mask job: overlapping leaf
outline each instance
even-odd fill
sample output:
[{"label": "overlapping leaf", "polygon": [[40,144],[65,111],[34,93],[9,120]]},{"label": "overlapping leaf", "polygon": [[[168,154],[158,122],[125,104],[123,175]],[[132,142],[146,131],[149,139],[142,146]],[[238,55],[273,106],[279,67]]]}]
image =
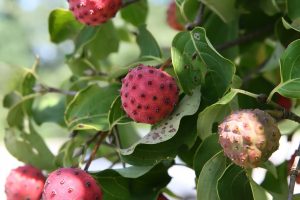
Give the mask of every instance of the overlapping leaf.
[{"label": "overlapping leaf", "polygon": [[70,129],[74,130],[87,129],[100,130],[104,131],[109,129],[108,113],[112,103],[119,93],[118,90],[120,86],[117,84],[112,84],[105,87],[101,87],[96,84],[94,84],[79,92],[69,104],[65,112],[65,119],[66,123]]},{"label": "overlapping leaf", "polygon": [[291,98],[300,98],[300,57],[298,52],[300,52],[300,40],[295,40],[297,41],[292,42],[285,51],[280,60],[281,80],[280,84],[270,93],[268,100],[271,100],[272,96],[276,92],[280,93],[283,96]]},{"label": "overlapping leaf", "polygon": [[197,110],[199,106],[200,102],[200,90],[199,88],[195,90],[192,96],[186,96],[181,100],[179,104],[170,116],[166,119],[162,121],[159,125],[155,127],[145,136],[139,141],[130,147],[126,149],[122,149],[120,150],[121,154],[125,155],[129,155],[133,153],[137,145],[144,144],[155,144],[163,142],[168,140],[172,138],[177,132],[179,128],[180,122],[183,117],[189,115],[193,115]]}]

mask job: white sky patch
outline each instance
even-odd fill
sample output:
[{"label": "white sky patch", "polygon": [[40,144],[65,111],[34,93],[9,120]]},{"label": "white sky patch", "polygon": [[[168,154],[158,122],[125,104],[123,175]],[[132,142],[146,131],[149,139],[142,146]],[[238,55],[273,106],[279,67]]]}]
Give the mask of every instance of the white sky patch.
[{"label": "white sky patch", "polygon": [[36,9],[40,2],[40,0],[19,0],[20,7],[24,10],[27,11],[34,11],[32,10]]}]

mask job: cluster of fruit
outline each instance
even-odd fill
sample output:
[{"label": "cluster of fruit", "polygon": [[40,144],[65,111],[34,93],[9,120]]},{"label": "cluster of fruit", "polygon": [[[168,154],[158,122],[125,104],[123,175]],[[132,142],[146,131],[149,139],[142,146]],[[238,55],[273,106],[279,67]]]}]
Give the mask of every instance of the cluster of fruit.
[{"label": "cluster of fruit", "polygon": [[[122,0],[68,0],[69,4],[69,8],[73,13],[76,19],[80,22],[86,25],[92,26],[96,26],[104,23],[115,16],[117,12],[121,9],[122,5]],[[175,1],[170,3],[167,12],[167,24],[174,29],[179,31],[184,30],[184,26],[180,22]]]},{"label": "cluster of fruit", "polygon": [[[280,136],[280,132],[277,126],[277,122],[267,113],[261,110],[256,109],[252,110],[239,110],[229,115],[218,127],[219,138],[219,142],[223,149],[226,156],[230,158],[235,164],[245,168],[251,168],[258,167],[270,157],[274,151],[278,149]],[[164,119],[172,113],[179,99],[180,90],[174,78],[163,70],[150,66],[140,65],[130,71],[122,80],[122,85],[120,93],[123,108],[129,117],[137,122],[151,124],[155,124]],[[50,173],[47,179],[38,168],[28,165],[12,170],[6,181],[5,190],[8,200],[15,200],[24,199],[37,200],[41,198],[45,200],[52,199],[75,199],[98,200],[102,199],[102,192],[97,182],[86,172],[77,168],[62,168]],[[78,21],[87,25],[95,26],[104,23],[115,15],[122,6],[121,0],[69,0],[69,7]],[[172,2],[168,9],[167,23],[176,30],[184,30],[183,26],[178,20],[175,2]],[[277,102],[289,111],[292,105],[290,100],[280,96]],[[161,194],[158,198],[159,200],[167,199]]]}]

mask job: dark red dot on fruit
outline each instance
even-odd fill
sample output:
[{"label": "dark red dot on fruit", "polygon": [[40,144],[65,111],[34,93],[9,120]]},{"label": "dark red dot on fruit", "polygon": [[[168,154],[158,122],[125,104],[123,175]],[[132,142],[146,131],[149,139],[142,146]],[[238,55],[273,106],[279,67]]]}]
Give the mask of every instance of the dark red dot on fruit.
[{"label": "dark red dot on fruit", "polygon": [[147,83],[148,85],[152,85],[152,81],[148,81]]},{"label": "dark red dot on fruit", "polygon": [[152,98],[154,101],[158,99],[156,98],[158,97],[154,96]]},{"label": "dark red dot on fruit", "polygon": [[142,74],[138,74],[138,78],[142,78],[144,76]]}]

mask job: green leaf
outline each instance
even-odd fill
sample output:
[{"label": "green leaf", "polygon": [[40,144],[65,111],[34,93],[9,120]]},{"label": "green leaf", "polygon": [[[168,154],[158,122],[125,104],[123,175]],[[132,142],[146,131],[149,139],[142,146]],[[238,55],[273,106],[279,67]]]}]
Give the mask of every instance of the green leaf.
[{"label": "green leaf", "polygon": [[286,47],[295,40],[299,39],[300,37],[300,32],[296,30],[294,29],[296,29],[293,25],[286,22],[286,24],[281,18],[280,21],[279,19],[275,25],[275,32],[277,37],[282,44]]},{"label": "green leaf", "polygon": [[202,169],[198,179],[197,190],[197,199],[200,200],[209,200],[213,199],[216,200],[220,199],[217,192],[217,184],[218,180],[226,169],[226,157],[224,156],[222,151],[213,156],[207,163],[206,163]]},{"label": "green leaf", "polygon": [[27,105],[32,103],[33,99],[38,96],[40,95],[38,94],[33,94],[25,97],[23,97],[23,99],[10,108],[10,109],[7,115],[7,122],[9,126],[14,127],[18,127],[22,128],[23,126],[23,119],[27,112],[26,108]]},{"label": "green leaf", "polygon": [[70,69],[74,75],[81,76],[86,76],[95,74],[96,70],[95,67],[91,61],[86,58],[79,58],[72,56],[67,56],[67,63]]},{"label": "green leaf", "polygon": [[55,9],[50,13],[49,18],[49,25],[48,25],[50,36],[51,41],[55,43],[59,43],[64,41],[68,39],[73,39],[78,33],[83,26],[83,25],[78,22],[77,21],[73,15],[69,10],[61,9]]},{"label": "green leaf", "polygon": [[259,185],[252,179],[250,175],[248,176],[250,185],[252,190],[253,198],[256,199],[260,199],[264,200],[263,199],[267,200],[268,199],[267,195],[268,193],[264,188]]},{"label": "green leaf", "polygon": [[148,13],[148,5],[147,0],[142,0],[134,3],[121,9],[121,17],[126,21],[137,27],[146,23],[146,21]]},{"label": "green leaf", "polygon": [[69,104],[65,112],[65,121],[68,126],[71,130],[83,130],[91,129],[99,131],[107,131],[109,128],[108,114],[110,106],[119,93],[118,90],[120,86],[117,84],[112,84],[109,86],[101,87],[96,84],[94,84],[79,92]]},{"label": "green leaf", "polygon": [[238,16],[238,11],[236,7],[235,8],[236,0],[223,0],[221,4],[219,1],[220,0],[199,0],[203,3],[215,13],[225,22],[227,23],[234,19]]},{"label": "green leaf", "polygon": [[204,64],[202,62],[199,58],[193,60],[194,54],[196,51],[195,47],[191,39],[191,35],[187,32],[181,32],[177,34],[173,40],[171,49],[172,61],[175,73],[184,92],[191,95],[192,90],[197,87],[201,83],[202,75],[202,68],[204,68]]},{"label": "green leaf", "polygon": [[207,68],[207,73],[204,75],[206,76],[205,80],[205,84],[201,90],[206,94],[206,99],[211,102],[216,101],[222,97],[229,88],[232,82],[235,72],[235,66],[230,60],[226,59],[219,54],[213,47],[209,41],[206,36],[205,29],[199,27],[194,29],[190,32],[191,38],[193,42],[196,49],[197,53],[205,64]]},{"label": "green leaf", "polygon": [[214,123],[224,119],[224,117],[230,113],[233,110],[230,103],[236,96],[237,92],[232,90],[228,93],[216,103],[210,106],[206,107],[203,111],[199,113],[197,124],[197,132],[201,139],[205,139],[206,138],[212,134],[212,127]]},{"label": "green leaf", "polygon": [[300,40],[295,40],[297,41],[292,42],[285,51],[280,60],[281,80],[280,84],[275,88],[273,90],[270,94],[268,98],[268,101],[270,101],[274,93],[277,92],[281,94],[283,96],[290,98],[300,98],[300,58],[298,52],[300,52]]},{"label": "green leaf", "polygon": [[264,66],[260,71],[260,72],[264,72],[269,71],[276,69],[279,65],[278,59],[279,60],[284,51],[284,47],[278,42],[277,42],[272,54],[265,65]]},{"label": "green leaf", "polygon": [[193,160],[194,165],[193,167],[195,171],[197,177],[198,177],[204,166],[212,157],[219,153],[222,149],[219,143],[218,144],[219,135],[217,134],[213,134],[205,139],[201,144],[197,150],[194,157],[194,162]]},{"label": "green leaf", "polygon": [[103,24],[97,29],[97,31],[93,37],[84,47],[85,51],[89,56],[90,57],[98,59],[106,58],[110,53],[117,52],[119,47],[119,39],[117,31],[114,26],[114,25],[111,20]]},{"label": "green leaf", "polygon": [[137,38],[136,40],[141,52],[140,55],[141,58],[154,57],[161,58],[162,56],[161,50],[157,42],[151,33],[147,30],[145,25],[141,25],[143,26],[139,26],[139,28]]},{"label": "green leaf", "polygon": [[300,18],[293,20],[292,23],[290,23],[286,20],[283,18],[282,19],[283,26],[287,29],[291,29],[294,30],[298,32],[300,32]]},{"label": "green leaf", "polygon": [[138,133],[137,123],[131,122],[133,123],[122,124],[118,124],[117,126],[118,134],[120,141],[120,148],[128,148],[134,143],[140,140],[141,138],[139,132]]},{"label": "green leaf", "polygon": [[130,147],[126,149],[122,149],[120,150],[121,154],[125,155],[129,155],[133,153],[136,147],[137,146],[141,144],[157,144],[169,140],[173,137],[174,137],[178,130],[180,123],[181,120],[184,116],[193,115],[198,109],[200,102],[201,95],[200,94],[200,88],[197,88],[194,92],[192,96],[190,96],[186,95],[180,102],[176,108],[170,116],[166,119],[159,123],[159,125],[155,126],[149,133],[136,143],[134,144]]},{"label": "green leaf", "polygon": [[133,121],[127,116],[127,115],[123,109],[122,106],[121,98],[119,95],[113,102],[109,111],[108,116],[110,127],[111,128],[118,124],[123,124],[128,123]]},{"label": "green leaf", "polygon": [[[237,39],[239,35],[239,18],[237,18],[233,20],[228,23],[223,22],[217,15],[212,13],[213,14],[210,14],[206,21],[203,25],[206,31],[207,37],[214,47],[224,43],[228,41],[231,41]],[[233,60],[238,54],[239,50],[238,46],[236,46],[231,48],[223,50],[220,53],[225,57],[229,58]]]},{"label": "green leaf", "polygon": [[276,1],[274,0],[260,0],[259,3],[260,7],[267,15],[271,16],[276,14],[280,12],[280,9]]},{"label": "green leaf", "polygon": [[42,138],[39,134],[35,132],[33,127],[29,133],[23,132],[15,128],[8,128],[5,132],[4,142],[7,149],[13,156],[22,162],[35,166],[41,169],[49,170],[50,171],[55,169],[54,162],[54,156],[48,148]]},{"label": "green leaf", "polygon": [[190,22],[193,22],[198,12],[200,3],[199,1],[191,0],[186,0],[182,2],[181,7],[181,13],[186,20]]},{"label": "green leaf", "polygon": [[167,185],[171,179],[168,174],[167,171],[170,165],[167,164],[160,163],[153,167],[138,167],[134,166],[123,169],[119,169],[115,170],[109,169],[91,175],[101,184],[101,188],[103,192],[103,199],[114,200],[141,200],[139,199],[147,200],[151,200],[156,199],[161,189]]},{"label": "green leaf", "polygon": [[240,167],[234,164],[232,164],[226,168],[226,170],[222,176],[219,180],[217,185],[218,189],[218,194],[221,200],[226,200],[240,199],[247,200],[253,200],[253,197],[251,189],[248,178],[245,171]]},{"label": "green leaf", "polygon": [[196,131],[196,116],[187,116],[181,120],[179,129],[174,137],[164,142],[159,143],[155,144],[140,144],[136,146],[134,152],[129,155],[121,155],[122,160],[132,165],[137,165],[142,166],[149,165],[153,165],[163,160],[173,160],[178,153],[179,150],[184,146],[191,148],[195,142],[197,138]]},{"label": "green leaf", "polygon": [[287,3],[287,7],[288,15],[292,20],[296,19],[300,17],[300,2],[297,0],[288,0],[286,1]]},{"label": "green leaf", "polygon": [[79,158],[75,156],[75,150],[76,152],[77,148],[81,148],[85,141],[85,137],[81,137],[77,136],[65,142],[61,147],[55,159],[55,163],[60,167],[67,167],[78,166],[79,162]]},{"label": "green leaf", "polygon": [[35,121],[38,125],[40,125],[46,122],[53,122],[61,125],[65,125],[64,116],[65,106],[66,108],[65,101],[65,97],[61,96],[57,98],[58,99],[54,98],[50,101],[49,96],[43,96],[43,97],[35,99],[35,102],[32,109],[32,116]]},{"label": "green leaf", "polygon": [[293,196],[293,200],[300,200],[300,194],[294,194]]},{"label": "green leaf", "polygon": [[273,173],[272,172],[268,170],[266,174],[265,178],[262,184],[260,185],[264,188],[272,195],[274,199],[287,199],[288,195],[288,186],[287,177],[288,175],[287,162],[283,162],[282,164],[276,167],[276,171],[277,177],[273,175]]},{"label": "green leaf", "polygon": [[22,97],[18,92],[14,91],[12,92],[11,92],[5,95],[3,99],[3,107],[6,108],[10,108],[22,100]]}]

